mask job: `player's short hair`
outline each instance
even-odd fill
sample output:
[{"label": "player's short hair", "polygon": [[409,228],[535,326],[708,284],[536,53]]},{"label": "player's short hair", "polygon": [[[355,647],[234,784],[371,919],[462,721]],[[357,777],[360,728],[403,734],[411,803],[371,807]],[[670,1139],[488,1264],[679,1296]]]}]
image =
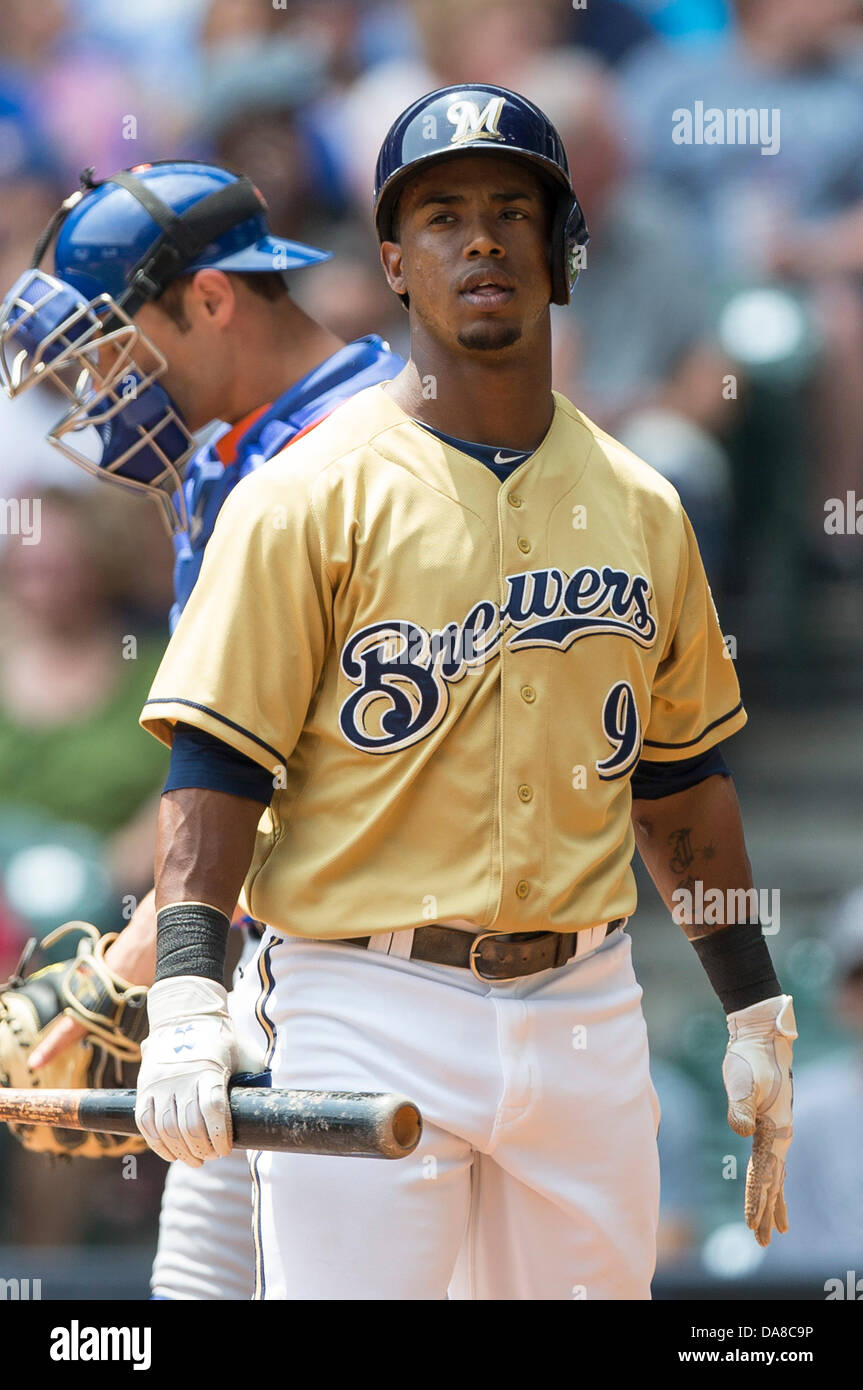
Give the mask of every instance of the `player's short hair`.
[{"label": "player's short hair", "polygon": [[[278,271],[273,272],[226,272],[253,292],[269,302],[275,302],[289,293],[283,275]],[[173,281],[153,303],[164,312],[181,332],[187,332],[190,326],[184,310],[185,289],[193,276],[185,275]]]},{"label": "player's short hair", "polygon": [[392,214],[391,240],[396,243],[400,243],[400,221],[402,194],[400,191],[393,205]]}]

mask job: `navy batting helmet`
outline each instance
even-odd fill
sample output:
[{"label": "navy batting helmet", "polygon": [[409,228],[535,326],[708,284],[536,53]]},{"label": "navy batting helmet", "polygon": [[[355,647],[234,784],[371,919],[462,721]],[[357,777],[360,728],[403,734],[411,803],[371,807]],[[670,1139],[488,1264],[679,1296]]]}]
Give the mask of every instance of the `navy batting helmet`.
[{"label": "navy batting helmet", "polygon": [[554,197],[552,241],[552,303],[567,304],[580,268],[580,250],[589,240],[584,216],[572,188],[567,158],[560,135],[545,114],[533,103],[517,93],[495,85],[479,84],[471,86],[448,86],[425,95],[405,110],[392,125],[379,152],[375,178],[375,220],[380,241],[393,239],[395,206],[406,182],[418,167],[447,157],[485,151],[510,156],[529,164],[545,181]]}]

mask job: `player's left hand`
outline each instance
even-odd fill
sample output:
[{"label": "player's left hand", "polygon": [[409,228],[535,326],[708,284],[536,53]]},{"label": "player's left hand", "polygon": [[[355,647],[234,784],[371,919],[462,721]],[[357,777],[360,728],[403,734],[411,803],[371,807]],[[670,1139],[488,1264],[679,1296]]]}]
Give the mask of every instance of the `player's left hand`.
[{"label": "player's left hand", "polygon": [[193,1168],[210,1159],[227,1155],[232,1147],[232,1123],[228,1095],[229,1078],[241,1071],[260,1071],[260,1063],[241,1056],[227,1008],[227,992],[221,984],[198,976],[179,976],[156,982],[148,994],[149,1037],[142,1043],[135,1116],[139,1130],[152,1150],[169,1162],[179,1158]]},{"label": "player's left hand", "polygon": [[781,994],[727,1015],[729,1042],[723,1064],[723,1078],[729,1102],[728,1124],[740,1136],[754,1135],[752,1155],[747,1166],[744,1219],[761,1246],[769,1245],[773,1228],[784,1234],[789,1229],[783,1190],[786,1154],[792,1139],[792,1045],[797,1033],[791,996]]}]

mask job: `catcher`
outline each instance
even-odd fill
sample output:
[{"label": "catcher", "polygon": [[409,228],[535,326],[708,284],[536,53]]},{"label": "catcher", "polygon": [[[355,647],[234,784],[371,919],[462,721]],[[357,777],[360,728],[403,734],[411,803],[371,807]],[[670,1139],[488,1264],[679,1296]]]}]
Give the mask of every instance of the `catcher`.
[{"label": "catcher", "polygon": [[[97,182],[88,170],[40,239],[32,267],[9,291],[0,310],[0,374],[11,397],[49,378],[70,398],[70,408],[48,438],[85,470],[154,498],[173,533],[175,554],[173,627],[195,584],[218,511],[237,482],[356,392],[399,373],[404,363],[374,334],[346,344],[300,310],[286,290],[285,272],[324,262],[330,253],[271,235],[261,195],[247,180],[213,165],[173,161],[140,166]],[[130,1000],[144,997],[155,972],[156,915],[151,891],[117,939],[105,938],[74,963],[79,971],[100,972],[100,1008],[82,991],[85,1007],[65,992],[65,966],[9,982],[3,997],[18,1034],[0,1024],[0,1085],[134,1086],[146,1013],[133,1014]],[[165,1186],[152,1296],[173,1299],[246,1299],[252,1294],[251,1182],[246,1155],[240,1150],[197,1170],[173,1164]],[[143,1150],[145,1141],[69,1133],[67,1149],[45,1128],[33,1132],[29,1146],[96,1156]],[[215,419],[229,422],[199,450],[192,434]],[[244,927],[244,960],[253,955],[261,929],[247,918]],[[99,1059],[110,1041],[123,1060],[126,1072],[113,1071]],[[53,275],[38,267],[54,242]],[[94,432],[99,448],[86,453]]]}]

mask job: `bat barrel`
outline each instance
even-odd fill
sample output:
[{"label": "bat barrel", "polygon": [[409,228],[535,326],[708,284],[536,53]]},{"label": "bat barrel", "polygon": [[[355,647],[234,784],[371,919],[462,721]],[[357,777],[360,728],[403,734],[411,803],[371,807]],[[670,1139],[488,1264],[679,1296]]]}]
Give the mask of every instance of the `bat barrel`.
[{"label": "bat barrel", "polygon": [[[361,1156],[394,1159],[406,1157],[417,1148],[423,1127],[418,1107],[404,1097],[388,1093],[281,1090],[266,1087],[237,1085],[231,1088],[230,1097],[235,1147],[339,1156]],[[0,1089],[0,1120],[133,1135],[138,1133],[134,1115],[136,1095],[135,1090],[19,1091]]]},{"label": "bat barrel", "polygon": [[323,1153],[330,1155],[403,1158],[415,1150],[421,1135],[421,1119],[417,1107],[403,1097],[384,1093],[285,1091],[237,1087],[230,1092],[235,1144],[246,1149],[289,1148],[292,1152]]}]

